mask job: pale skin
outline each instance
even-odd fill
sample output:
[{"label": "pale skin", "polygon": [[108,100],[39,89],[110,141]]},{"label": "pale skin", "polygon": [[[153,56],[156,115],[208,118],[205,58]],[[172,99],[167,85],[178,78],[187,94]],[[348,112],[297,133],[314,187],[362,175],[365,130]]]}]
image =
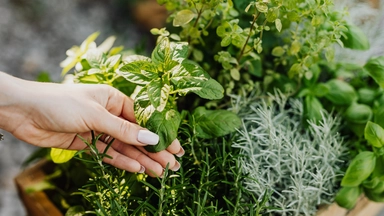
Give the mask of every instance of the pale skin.
[{"label": "pale skin", "polygon": [[[170,169],[175,171],[181,168],[174,155],[181,157],[185,153],[177,138],[166,150],[156,153],[149,153],[143,147],[149,144],[153,145],[157,143],[146,143],[149,136],[153,142],[158,136],[136,124],[133,108],[133,100],[114,88],[106,85],[41,83],[23,80],[9,75],[0,71],[0,128],[11,133],[15,137],[30,144],[42,147],[51,147],[76,150],[86,149],[86,145],[78,136],[91,140],[91,131],[105,134],[97,143],[98,151],[103,151],[107,145],[103,141],[109,136],[116,139],[107,152],[112,158],[105,158],[104,161],[118,168],[133,172],[144,172],[150,176],[162,176],[164,168],[169,164]],[[141,139],[138,134],[144,131],[145,139]]]}]

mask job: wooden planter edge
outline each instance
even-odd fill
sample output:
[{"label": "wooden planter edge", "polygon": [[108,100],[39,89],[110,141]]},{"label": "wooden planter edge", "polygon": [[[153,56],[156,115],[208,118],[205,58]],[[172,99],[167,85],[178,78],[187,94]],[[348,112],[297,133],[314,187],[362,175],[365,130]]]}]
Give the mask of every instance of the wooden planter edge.
[{"label": "wooden planter edge", "polygon": [[47,165],[48,161],[44,160],[41,160],[34,165],[24,170],[19,174],[14,179],[18,192],[19,196],[22,201],[24,205],[28,215],[33,216],[63,216],[59,209],[55,206],[44,191],[41,191],[29,193],[27,192],[27,188],[32,185],[41,181],[45,178],[46,174],[43,172],[42,168]]}]

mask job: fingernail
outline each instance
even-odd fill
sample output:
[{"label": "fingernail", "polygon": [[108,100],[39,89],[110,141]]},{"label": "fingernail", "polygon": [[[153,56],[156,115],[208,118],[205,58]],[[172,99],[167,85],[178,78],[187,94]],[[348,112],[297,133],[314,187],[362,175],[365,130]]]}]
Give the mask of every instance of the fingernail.
[{"label": "fingernail", "polygon": [[139,169],[138,173],[144,173],[145,171],[145,167],[143,166],[141,166],[140,171]]},{"label": "fingernail", "polygon": [[185,153],[185,151],[184,150],[181,146],[179,152],[175,154],[177,157],[182,157]]},{"label": "fingernail", "polygon": [[163,168],[163,171],[159,177],[160,178],[164,178],[165,170]]},{"label": "fingernail", "polygon": [[156,134],[148,130],[139,130],[138,137],[138,141],[144,144],[150,145],[154,145],[158,144],[159,140],[159,136]]},{"label": "fingernail", "polygon": [[180,164],[177,160],[174,166],[171,170],[174,171],[178,171],[179,170],[181,165]]}]

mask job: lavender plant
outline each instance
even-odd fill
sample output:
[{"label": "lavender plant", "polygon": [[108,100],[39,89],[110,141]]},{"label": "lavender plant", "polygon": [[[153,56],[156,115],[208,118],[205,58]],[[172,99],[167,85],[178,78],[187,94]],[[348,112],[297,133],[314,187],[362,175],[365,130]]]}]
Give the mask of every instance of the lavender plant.
[{"label": "lavender plant", "polygon": [[338,132],[340,128],[340,118],[323,111],[321,122],[317,124],[311,120],[306,129],[303,121],[303,102],[298,99],[289,99],[281,93],[276,93],[268,99],[246,100],[237,98],[233,108],[237,110],[243,122],[242,127],[237,131],[233,147],[240,149],[240,164],[243,172],[248,174],[249,178],[244,179],[245,187],[260,197],[266,189],[273,192],[270,204],[279,208],[271,211],[279,215],[314,215],[319,205],[332,202],[343,174],[343,168],[347,151],[344,139]]}]

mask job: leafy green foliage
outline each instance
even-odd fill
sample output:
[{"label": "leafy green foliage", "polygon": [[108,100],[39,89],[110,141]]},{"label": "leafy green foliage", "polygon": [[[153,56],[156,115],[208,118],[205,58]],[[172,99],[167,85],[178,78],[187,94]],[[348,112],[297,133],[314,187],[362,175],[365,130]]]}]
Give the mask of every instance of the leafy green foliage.
[{"label": "leafy green foliage", "polygon": [[364,152],[360,152],[352,161],[348,168],[344,177],[341,183],[342,186],[351,187],[355,187],[359,185],[366,179],[370,176],[374,169],[376,160],[375,156],[373,152],[365,151]]},{"label": "leafy green foliage", "polygon": [[188,51],[188,47],[186,43],[171,42],[165,36],[154,49],[150,59],[143,56],[135,56],[133,60],[120,68],[119,73],[126,79],[131,82],[143,87],[137,95],[135,99],[135,115],[138,123],[143,126],[156,133],[161,137],[158,145],[154,146],[146,146],[147,151],[157,152],[166,149],[177,136],[178,126],[180,122],[180,116],[175,108],[175,102],[178,96],[183,96],[190,92],[194,93],[205,99],[219,99],[223,97],[223,88],[218,82],[212,79],[199,65],[192,61],[186,59]]},{"label": "leafy green foliage", "polygon": [[370,59],[364,66],[365,71],[367,71],[374,80],[383,88],[384,86],[384,56],[378,56],[380,57],[375,57]]},{"label": "leafy green foliage", "polygon": [[365,137],[365,138],[371,145],[375,147],[380,148],[384,146],[384,129],[380,126],[379,125],[372,122],[368,122],[365,128],[365,133],[364,131]]},{"label": "leafy green foliage", "polygon": [[328,87],[329,91],[327,95],[325,97],[333,103],[337,105],[348,105],[352,104],[353,101],[357,100],[357,95],[354,88],[349,84],[341,80],[335,79],[334,79],[327,82]]},{"label": "leafy green foliage", "polygon": [[337,202],[339,206],[340,206],[347,209],[352,209],[355,205],[360,197],[360,196],[362,193],[362,192],[361,188],[357,187],[343,187],[338,193],[335,198],[335,202]]},{"label": "leafy green foliage", "polygon": [[220,137],[227,134],[232,132],[242,124],[240,120],[235,113],[229,111],[223,110],[207,110],[203,107],[199,107],[194,110],[193,116],[195,123],[196,136],[202,138],[210,139],[211,138]]},{"label": "leafy green foliage", "polygon": [[351,24],[348,24],[344,26],[347,28],[347,31],[345,31],[343,36],[341,39],[342,42],[345,47],[358,50],[368,50],[370,47],[369,42],[367,39],[367,38],[362,30],[356,26]]},{"label": "leafy green foliage", "polygon": [[[356,156],[369,170],[363,172],[355,162],[351,163],[344,180],[345,185],[358,185],[351,187],[342,187],[336,198],[344,207],[351,208],[362,191],[373,200],[384,201],[384,174],[379,171],[382,166],[383,153],[379,125],[384,127],[384,95],[381,89],[384,85],[382,57],[373,57],[364,65],[333,62],[335,44],[346,48],[364,50],[369,48],[369,42],[362,31],[343,19],[347,12],[334,10],[332,1],[290,1],[210,0],[158,0],[169,12],[169,27],[150,30],[157,37],[157,45],[149,57],[131,54],[120,47],[112,47],[115,37],[110,37],[98,47],[94,42],[99,33],[92,34],[79,47],[75,46],[67,52],[68,57],[62,64],[64,74],[75,67],[74,82],[108,84],[133,97],[135,114],[138,123],[160,135],[160,144],[147,150],[156,152],[166,148],[174,138],[178,138],[188,154],[181,159],[182,169],[176,173],[166,170],[167,176],[162,179],[149,179],[121,182],[129,175],[102,164],[96,154],[92,154],[98,162],[96,168],[105,172],[96,172],[90,184],[99,186],[84,189],[90,203],[94,204],[95,214],[105,215],[113,205],[116,209],[116,215],[126,212],[135,215],[145,214],[150,215],[174,214],[185,215],[258,215],[266,210],[266,203],[279,203],[278,209],[269,209],[277,214],[289,212],[300,214],[314,211],[319,201],[326,203],[333,200],[335,191],[340,188],[338,176],[342,176],[342,161],[351,162],[344,157],[345,147],[339,134],[346,135],[351,159]],[[230,105],[229,98],[242,98],[246,104],[248,97],[253,94],[265,99],[259,110],[252,110],[262,124],[250,131],[266,130],[254,139],[256,143],[266,142],[247,151],[236,144],[240,140],[250,141],[254,134],[244,130],[233,145],[231,136],[218,138],[235,132],[245,126],[235,113],[239,112],[240,107]],[[302,101],[277,108],[272,104],[283,104],[282,100],[272,94],[277,89],[287,97],[301,97]],[[115,198],[120,199],[111,189],[131,194],[125,197],[125,203],[116,203]],[[284,174],[271,183],[265,181],[260,173],[270,176]],[[332,115],[340,114],[345,127],[341,130]],[[279,193],[268,193],[278,189],[267,186],[275,183],[279,186],[284,185]],[[256,175],[252,175],[260,161],[267,161]],[[260,160],[247,163],[249,159],[268,155],[268,160]],[[259,112],[266,109],[274,110],[276,118],[266,119],[271,112]],[[271,124],[271,120],[279,122],[285,113],[287,124]],[[284,167],[286,160],[296,159],[293,167]],[[285,199],[280,199],[282,195],[295,199],[289,206]],[[291,145],[285,155],[275,151]],[[140,185],[138,191],[131,191],[133,185]],[[276,143],[282,136],[287,138],[280,141],[281,147]],[[268,164],[272,158],[280,163]],[[314,196],[317,202],[307,204]],[[293,143],[303,145],[294,148]],[[289,168],[298,169],[286,173]],[[298,142],[286,142],[293,139]],[[261,152],[256,154],[257,147]]]}]

